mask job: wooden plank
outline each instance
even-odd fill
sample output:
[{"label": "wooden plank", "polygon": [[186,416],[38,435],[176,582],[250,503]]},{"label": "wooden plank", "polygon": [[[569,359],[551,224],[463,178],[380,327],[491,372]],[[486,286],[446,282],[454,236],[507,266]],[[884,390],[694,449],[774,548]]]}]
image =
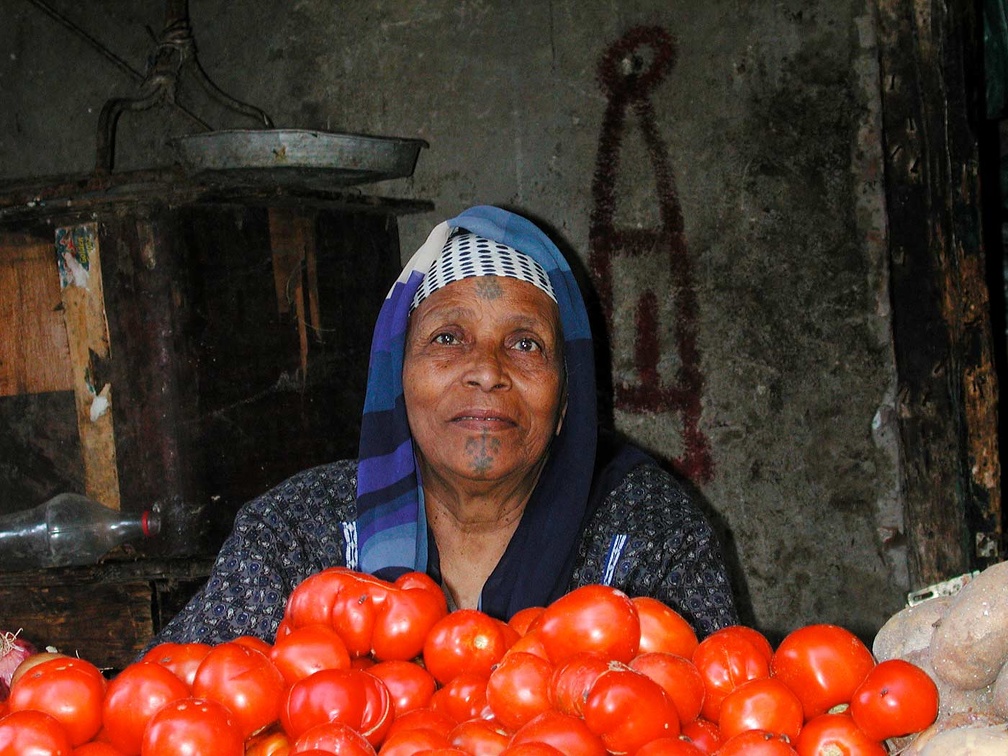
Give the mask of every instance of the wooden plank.
[{"label": "wooden plank", "polygon": [[308,295],[308,310],[309,322],[316,340],[321,342],[323,337],[321,325],[321,312],[320,308],[317,263],[317,253],[314,235],[314,219],[305,218],[303,222],[306,241],[306,268]]},{"label": "wooden plank", "polygon": [[212,565],[210,560],[166,561],[146,560],[110,560],[102,564],[84,567],[0,573],[0,604],[3,629],[21,630],[22,636],[38,646],[50,645],[65,653],[75,654],[103,668],[120,669],[135,659],[136,655],[164,625],[204,583]]},{"label": "wooden plank", "polygon": [[2,234],[0,238],[0,396],[8,396],[71,390],[73,382],[68,343],[62,315],[60,289],[56,266],[52,258],[51,244],[32,236],[20,234]]},{"label": "wooden plank", "polygon": [[306,380],[308,365],[308,328],[310,323],[314,335],[321,335],[318,294],[317,263],[314,233],[314,218],[305,215],[298,209],[286,207],[274,207],[269,210],[270,237],[278,310],[282,314],[293,312],[298,333],[301,379]]},{"label": "wooden plank", "polygon": [[972,6],[961,0],[940,6],[921,0],[878,0],[882,105],[892,284],[894,344],[899,392],[899,420],[903,460],[902,479],[912,587],[918,588],[984,566],[1001,557],[1001,506],[996,417],[997,395],[980,218],[977,141],[970,120],[970,97],[965,84],[977,70],[976,19]]},{"label": "wooden plank", "polygon": [[110,347],[102,283],[98,230],[97,223],[85,223],[80,225],[56,228],[55,246],[71,364],[85,474],[85,494],[113,509],[120,509],[120,500],[113,425],[113,400],[110,379]]},{"label": "wooden plank", "polygon": [[103,176],[93,173],[0,182],[0,223],[56,219],[65,224],[68,215],[84,219],[133,203],[163,203],[174,206],[218,203],[226,205],[269,206],[285,204],[302,208],[309,207],[382,216],[397,216],[433,211],[434,205],[432,201],[394,198],[363,194],[354,187],[325,188],[311,183],[279,185],[269,180],[253,183],[239,179],[235,184],[220,175],[207,180],[188,176],[177,166],[173,168],[117,172]]},{"label": "wooden plank", "polygon": [[66,586],[51,585],[35,588],[8,588],[0,586],[0,603],[4,608],[3,617],[6,628],[20,629],[23,637],[37,646],[53,646],[61,652],[79,656],[103,668],[121,668],[131,661],[153,635],[152,588],[148,582],[121,584],[97,584]]},{"label": "wooden plank", "polygon": [[273,270],[277,301],[277,311],[282,314],[288,314],[292,308],[295,287],[300,287],[301,269],[305,256],[305,241],[302,235],[296,209],[284,207],[271,207],[268,214],[269,220],[270,243],[273,260]]}]

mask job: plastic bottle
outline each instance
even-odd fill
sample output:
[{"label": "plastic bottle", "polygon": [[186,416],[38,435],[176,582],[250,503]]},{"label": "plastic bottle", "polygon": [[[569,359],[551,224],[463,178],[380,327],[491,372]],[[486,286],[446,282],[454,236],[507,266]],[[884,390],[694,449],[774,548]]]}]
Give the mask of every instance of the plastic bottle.
[{"label": "plastic bottle", "polygon": [[106,554],[120,544],[156,535],[160,529],[160,516],[157,508],[138,513],[126,513],[114,510],[79,494],[66,493],[58,495],[36,507],[0,516],[0,570],[15,570],[95,564]]}]

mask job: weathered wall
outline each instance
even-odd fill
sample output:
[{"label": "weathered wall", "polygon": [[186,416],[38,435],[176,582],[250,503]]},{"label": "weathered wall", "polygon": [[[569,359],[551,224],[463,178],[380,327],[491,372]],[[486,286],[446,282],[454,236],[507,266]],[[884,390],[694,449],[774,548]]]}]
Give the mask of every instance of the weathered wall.
[{"label": "weathered wall", "polygon": [[[647,0],[461,1],[192,0],[190,10],[202,65],[222,89],[269,112],[277,125],[422,138],[429,142],[413,177],[367,188],[390,195],[433,200],[436,212],[402,219],[403,255],[411,253],[434,223],[474,203],[504,204],[543,221],[602,291],[597,308],[608,315],[616,426],[692,476],[732,555],[746,620],[775,636],[806,622],[837,621],[868,637],[899,605],[908,590],[893,430],[893,366],[888,310],[873,23],[865,0],[754,3]],[[27,0],[0,0],[5,20],[0,35],[0,179],[91,170],[98,114],[106,98],[134,94],[136,83]],[[160,30],[163,9],[135,0],[83,4],[49,1],[139,70],[152,45],[143,25]],[[193,130],[183,118],[164,110],[124,115],[117,131],[117,167],[124,169],[169,161],[163,138]],[[219,127],[249,124],[191,99]],[[634,88],[625,75],[636,69],[647,83]]]}]

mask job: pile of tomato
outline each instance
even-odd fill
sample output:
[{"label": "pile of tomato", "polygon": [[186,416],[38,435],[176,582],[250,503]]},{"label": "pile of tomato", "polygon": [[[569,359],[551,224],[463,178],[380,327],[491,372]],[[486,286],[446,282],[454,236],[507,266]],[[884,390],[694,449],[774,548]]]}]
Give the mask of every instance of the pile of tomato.
[{"label": "pile of tomato", "polygon": [[344,756],[471,755],[533,756],[631,754],[638,756],[780,756],[837,753],[884,756],[886,739],[916,733],[937,718],[938,690],[923,670],[899,660],[876,663],[869,649],[853,634],[837,625],[808,625],[792,632],[775,649],[761,632],[744,626],[727,627],[699,641],[690,624],[663,603],[599,585],[580,587],[546,607],[524,610],[506,623],[475,610],[448,611],[441,589],[426,575],[410,572],[393,583],[338,567],[311,576],[292,593],[274,643],[246,636],[220,644],[162,643],[109,679],[85,659],[56,655],[29,657],[16,672],[7,701],[0,703],[0,754],[95,756],[174,756],[184,754],[267,756],[339,754]]}]

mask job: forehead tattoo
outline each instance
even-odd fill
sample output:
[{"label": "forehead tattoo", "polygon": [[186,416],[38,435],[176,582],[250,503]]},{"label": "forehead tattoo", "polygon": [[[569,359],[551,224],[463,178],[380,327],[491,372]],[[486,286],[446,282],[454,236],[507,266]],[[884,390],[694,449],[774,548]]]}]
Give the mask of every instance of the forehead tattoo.
[{"label": "forehead tattoo", "polygon": [[496,276],[483,276],[478,279],[477,288],[477,295],[484,300],[498,300],[503,294],[503,290]]}]

